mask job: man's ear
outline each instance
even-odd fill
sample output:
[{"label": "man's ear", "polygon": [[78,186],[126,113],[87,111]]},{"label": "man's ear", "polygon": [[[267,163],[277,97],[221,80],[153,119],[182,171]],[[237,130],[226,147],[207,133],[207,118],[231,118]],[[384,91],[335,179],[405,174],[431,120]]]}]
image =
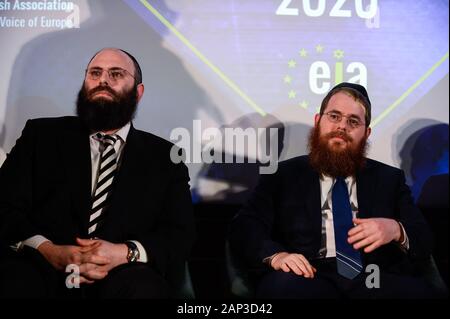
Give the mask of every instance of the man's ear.
[{"label": "man's ear", "polygon": [[315,126],[317,127],[319,123],[321,116],[321,114],[317,113],[316,115],[315,113],[314,123],[315,121]]},{"label": "man's ear", "polygon": [[369,127],[367,127],[366,130],[366,138],[368,138],[370,136],[371,132],[371,128]]},{"label": "man's ear", "polygon": [[139,102],[142,97],[144,93],[144,84],[140,83],[139,85],[138,83],[137,90],[137,102]]}]

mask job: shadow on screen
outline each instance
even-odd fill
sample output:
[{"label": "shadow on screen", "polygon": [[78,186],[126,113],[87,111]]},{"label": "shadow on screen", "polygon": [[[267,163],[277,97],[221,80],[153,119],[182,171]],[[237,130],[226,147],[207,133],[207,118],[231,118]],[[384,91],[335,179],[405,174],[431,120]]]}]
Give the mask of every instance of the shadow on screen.
[{"label": "shadow on screen", "polygon": [[[178,57],[163,47],[164,38],[135,13],[124,1],[88,0],[88,10],[82,11],[82,16],[89,11],[92,15],[82,23],[80,29],[66,29],[43,34],[31,40],[23,46],[15,61],[9,86],[5,116],[5,126],[1,134],[0,146],[8,152],[14,144],[27,120],[31,118],[70,115],[74,114],[76,97],[84,78],[84,71],[89,60],[99,49],[106,47],[116,47],[124,49],[134,55],[139,62],[143,71],[143,80],[146,90],[138,109],[138,114],[134,122],[137,128],[143,129],[168,139],[173,128],[178,127],[191,128],[193,119],[197,118],[200,111],[217,123],[223,123],[222,113],[190,75]],[[159,1],[157,6],[167,13],[167,19],[175,19],[178,15],[169,9],[164,1]],[[234,107],[229,103],[231,109]]]},{"label": "shadow on screen", "polygon": [[416,201],[420,193],[425,182],[430,176],[448,173],[449,163],[448,159],[449,145],[449,125],[445,123],[440,123],[435,121],[422,119],[424,120],[415,120],[410,122],[401,130],[398,138],[398,142],[405,141],[399,152],[401,167],[405,172],[408,184],[409,184],[413,195]]},{"label": "shadow on screen", "polygon": [[[261,168],[270,165],[267,161],[263,162],[254,156],[249,156],[249,152],[236,152],[231,146],[223,150],[219,150],[222,163],[215,162],[210,164],[203,164],[193,189],[193,196],[194,202],[212,202],[236,205],[240,205],[244,203],[255,187],[261,174]],[[256,113],[252,113],[241,117],[230,124],[221,127],[221,132],[228,128],[238,128],[244,130],[249,128],[254,129],[259,132],[258,141],[255,146],[261,150],[266,150],[266,154],[270,154],[275,161],[287,159],[296,155],[302,155],[306,153],[306,141],[310,127],[306,125],[298,123],[289,123],[285,124],[281,122],[274,116],[269,114],[264,117]],[[226,158],[233,158],[233,163],[224,162]],[[275,136],[273,129],[276,129],[277,134]],[[212,152],[218,152],[215,148]]]}]

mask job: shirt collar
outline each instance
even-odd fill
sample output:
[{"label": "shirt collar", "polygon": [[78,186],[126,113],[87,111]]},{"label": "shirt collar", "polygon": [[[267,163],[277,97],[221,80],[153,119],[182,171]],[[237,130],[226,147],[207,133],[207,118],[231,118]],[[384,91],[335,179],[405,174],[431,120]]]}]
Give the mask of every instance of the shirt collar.
[{"label": "shirt collar", "polygon": [[[115,135],[119,136],[122,141],[122,142],[126,142],[127,137],[129,133],[131,127],[131,123],[129,121],[128,123],[118,130],[115,134]],[[95,138],[96,134],[100,133],[99,132],[95,132],[89,136],[92,138]]]},{"label": "shirt collar", "polygon": [[[336,178],[326,175],[321,174],[320,179],[324,182],[328,182],[332,184],[335,182]],[[351,185],[353,182],[354,184],[355,178],[352,176],[348,176],[344,179],[347,185]]]}]

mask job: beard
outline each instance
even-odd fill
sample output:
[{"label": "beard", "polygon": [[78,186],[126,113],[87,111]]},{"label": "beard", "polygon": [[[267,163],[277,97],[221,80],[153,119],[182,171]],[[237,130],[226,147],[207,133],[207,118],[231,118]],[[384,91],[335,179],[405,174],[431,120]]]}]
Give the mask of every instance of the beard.
[{"label": "beard", "polygon": [[[84,83],[78,94],[76,105],[77,114],[81,120],[90,130],[95,132],[100,131],[107,131],[121,128],[133,119],[137,108],[137,95],[136,93],[137,87],[136,83],[131,90],[118,93],[108,86],[98,86],[88,91],[87,90]],[[94,99],[92,97],[97,91],[106,91],[111,95],[112,99],[108,99],[101,97]]]},{"label": "beard", "polygon": [[[308,147],[310,152],[309,157],[310,164],[318,173],[333,177],[340,177],[355,176],[357,172],[363,168],[366,162],[366,156],[369,144],[365,136],[357,145],[353,145],[353,140],[349,135],[344,132],[335,131],[322,136],[320,134],[320,128],[318,124],[310,132],[308,143]],[[338,146],[330,145],[329,140],[334,137],[339,137],[347,142],[347,147],[340,149]]]}]

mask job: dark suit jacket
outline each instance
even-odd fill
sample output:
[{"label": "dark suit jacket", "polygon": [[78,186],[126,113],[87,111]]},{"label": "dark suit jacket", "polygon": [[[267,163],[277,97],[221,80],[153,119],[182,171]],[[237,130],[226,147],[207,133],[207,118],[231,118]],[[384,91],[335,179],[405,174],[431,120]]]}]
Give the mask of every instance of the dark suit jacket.
[{"label": "dark suit jacket", "polygon": [[[253,195],[231,224],[230,243],[234,253],[250,267],[257,270],[262,268],[262,259],[281,251],[300,253],[310,260],[317,257],[321,243],[321,197],[319,175],[311,168],[307,156],[301,156],[280,163],[277,173],[270,175],[263,175]],[[394,271],[402,269],[411,259],[428,257],[431,250],[431,236],[427,226],[420,212],[414,205],[402,171],[373,160],[368,159],[366,167],[356,175],[359,218],[382,217],[392,218],[402,223],[409,238],[410,246],[408,255],[401,251],[397,244],[389,243],[368,254],[362,253],[365,264],[375,263],[381,267]]]},{"label": "dark suit jacket", "polygon": [[[21,136],[4,163],[0,170],[0,240],[3,245],[9,245],[26,239],[40,233],[57,244],[75,244],[75,237],[88,238],[87,228],[91,202],[91,166],[89,134],[77,117],[65,117],[32,120],[28,121]],[[97,237],[116,243],[122,243],[127,240],[138,240],[145,248],[151,264],[164,276],[169,266],[187,259],[193,240],[193,217],[187,168],[184,164],[173,164],[169,156],[172,144],[158,137],[131,127],[123,152],[120,169],[114,180],[114,188],[105,223],[100,230]]]}]

